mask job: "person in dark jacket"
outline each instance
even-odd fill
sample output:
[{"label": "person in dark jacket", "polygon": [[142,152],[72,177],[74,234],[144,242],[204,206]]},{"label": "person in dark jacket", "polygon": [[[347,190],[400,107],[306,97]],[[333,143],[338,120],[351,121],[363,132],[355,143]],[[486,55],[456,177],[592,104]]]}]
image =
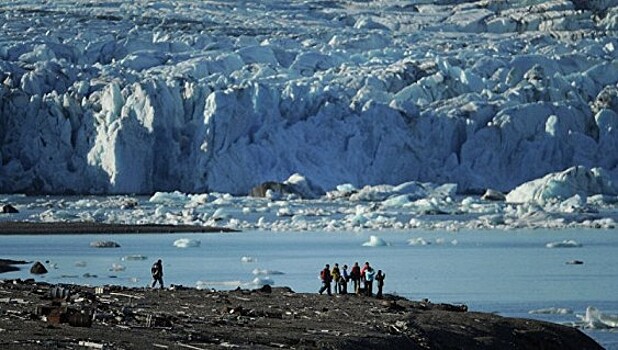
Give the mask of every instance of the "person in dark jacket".
[{"label": "person in dark jacket", "polygon": [[151,270],[151,274],[153,278],[152,287],[153,289],[157,283],[157,281],[160,285],[160,288],[163,289],[164,285],[162,277],[163,277],[163,273],[162,260],[160,259],[152,265]]},{"label": "person in dark jacket", "polygon": [[353,281],[354,291],[357,295],[359,293],[361,276],[360,269],[358,262],[355,262],[350,272],[350,279]]},{"label": "person in dark jacket", "polygon": [[332,295],[331,292],[331,287],[332,277],[329,264],[326,264],[324,269],[322,270],[320,274],[320,278],[322,281],[322,286],[319,290],[319,294],[322,294],[326,290],[328,295]]}]

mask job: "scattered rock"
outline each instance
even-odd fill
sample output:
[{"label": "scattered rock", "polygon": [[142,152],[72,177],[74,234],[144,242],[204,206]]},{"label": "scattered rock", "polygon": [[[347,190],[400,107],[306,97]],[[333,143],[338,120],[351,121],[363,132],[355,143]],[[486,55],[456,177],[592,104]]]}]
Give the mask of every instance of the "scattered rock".
[{"label": "scattered rock", "polygon": [[24,261],[20,261],[8,259],[0,259],[0,273],[15,271],[17,271],[20,269],[17,267],[13,265],[26,264],[29,262]]},{"label": "scattered rock", "polygon": [[2,205],[1,208],[2,209],[1,212],[6,214],[19,213],[19,211],[13,206],[9,204],[5,204],[7,205]]},{"label": "scattered rock", "polygon": [[583,261],[579,260],[570,260],[572,261],[567,261],[566,264],[571,265],[583,265],[584,263]]},{"label": "scattered rock", "polygon": [[33,274],[46,274],[48,271],[44,265],[40,262],[38,261],[34,263],[30,270],[30,273]]},{"label": "scattered rock", "polygon": [[[462,306],[413,301],[387,294],[381,299],[353,295],[329,296],[293,292],[288,288],[270,287],[270,293],[263,293],[259,290],[205,291],[190,288],[160,289],[129,288],[116,286],[92,287],[75,285],[65,286],[15,280],[0,284],[1,295],[9,300],[21,300],[5,306],[12,308],[9,316],[0,318],[2,337],[0,344],[12,344],[12,349],[78,348],[81,339],[109,348],[151,349],[155,348],[177,348],[210,349],[222,344],[249,349],[295,348],[344,350],[383,349],[462,349],[602,349],[599,345],[579,330],[553,323],[503,317],[492,314],[469,312]],[[50,299],[50,295],[64,296],[60,303],[57,298]],[[68,287],[72,293],[63,293]]]}]

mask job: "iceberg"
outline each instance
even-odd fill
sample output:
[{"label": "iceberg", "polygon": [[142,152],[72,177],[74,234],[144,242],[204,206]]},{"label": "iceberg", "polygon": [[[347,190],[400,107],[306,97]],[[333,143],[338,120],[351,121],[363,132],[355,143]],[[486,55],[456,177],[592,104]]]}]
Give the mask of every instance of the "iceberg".
[{"label": "iceberg", "polygon": [[595,195],[616,195],[618,191],[614,184],[601,169],[593,168],[592,170],[582,166],[576,166],[568,169],[562,172],[548,174],[542,178],[527,182],[519,186],[508,193],[506,197],[507,201],[516,203],[531,202],[535,202],[542,205],[556,201],[563,201],[578,195],[584,198]]},{"label": "iceberg", "polygon": [[562,240],[564,241],[551,242],[547,243],[546,246],[548,248],[578,248],[583,246],[582,244],[577,242],[573,240]]},{"label": "iceberg", "polygon": [[602,312],[596,308],[592,306],[588,306],[586,309],[585,315],[577,315],[580,319],[584,328],[608,329],[611,328],[618,328],[618,315],[614,315],[606,314]]},{"label": "iceberg", "polygon": [[200,247],[201,243],[201,241],[196,239],[184,238],[180,238],[182,239],[178,239],[173,242],[173,246],[180,248]]},{"label": "iceberg", "polygon": [[371,235],[368,241],[363,243],[362,246],[369,247],[381,247],[391,245],[388,243],[383,239],[377,236],[373,235]]}]

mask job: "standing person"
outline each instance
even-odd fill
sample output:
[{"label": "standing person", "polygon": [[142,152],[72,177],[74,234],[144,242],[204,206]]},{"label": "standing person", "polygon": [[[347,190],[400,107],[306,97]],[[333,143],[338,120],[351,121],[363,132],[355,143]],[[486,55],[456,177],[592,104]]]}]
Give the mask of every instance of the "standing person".
[{"label": "standing person", "polygon": [[163,277],[163,273],[162,260],[160,259],[152,265],[151,270],[151,274],[153,278],[152,287],[153,289],[158,281],[159,285],[160,283],[160,288],[163,289],[164,285],[162,277]]},{"label": "standing person", "polygon": [[364,289],[365,287],[365,293],[367,289],[366,286],[366,281],[365,274],[367,270],[369,267],[369,262],[365,262],[363,267],[361,268],[360,273],[360,278],[363,283]]},{"label": "standing person", "polygon": [[365,272],[365,281],[366,295],[368,296],[372,296],[372,287],[375,275],[375,271],[372,267],[368,266]]},{"label": "standing person", "polygon": [[342,287],[341,293],[343,294],[347,294],[347,286],[350,279],[350,276],[348,272],[348,267],[349,266],[345,265],[343,267],[341,279],[341,289]]},{"label": "standing person", "polygon": [[355,262],[351,270],[350,277],[353,282],[354,290],[354,291],[357,295],[359,292],[360,284],[360,280],[361,276],[360,269],[358,262]]},{"label": "standing person", "polygon": [[331,295],[331,284],[332,278],[329,264],[326,264],[324,269],[320,272],[320,277],[322,281],[322,286],[319,290],[319,294],[322,294],[326,290],[328,295]]},{"label": "standing person", "polygon": [[385,275],[382,271],[383,270],[378,270],[377,275],[376,273],[375,279],[377,282],[377,293],[376,297],[379,299],[382,299],[383,295],[383,290]]},{"label": "standing person", "polygon": [[331,272],[332,280],[335,284],[335,293],[340,294],[340,279],[341,275],[338,263],[335,263],[335,264]]}]

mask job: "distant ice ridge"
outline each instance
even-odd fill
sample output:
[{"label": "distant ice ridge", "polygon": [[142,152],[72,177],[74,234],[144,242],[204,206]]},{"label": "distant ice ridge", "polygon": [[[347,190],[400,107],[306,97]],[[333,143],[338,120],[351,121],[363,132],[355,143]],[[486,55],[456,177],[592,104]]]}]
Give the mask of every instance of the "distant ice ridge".
[{"label": "distant ice ridge", "polygon": [[[399,1],[344,2],[335,7],[312,1],[211,3],[195,0],[180,1],[164,7],[145,1],[118,1],[115,6],[84,0],[56,2],[25,2],[3,8],[4,19],[0,39],[0,192],[117,194],[186,193],[218,192],[242,195],[264,181],[283,181],[298,172],[326,192],[345,182],[357,187],[411,182],[457,184],[460,193],[481,192],[488,188],[507,192],[525,182],[575,166],[604,169],[605,176],[614,182],[618,177],[618,11],[617,0],[575,1],[426,2],[403,7]],[[433,213],[444,212],[445,206],[434,199],[409,205]],[[424,200],[423,188],[414,188],[391,202]],[[355,225],[367,225],[359,215]],[[195,220],[187,215],[178,222]]]},{"label": "distant ice ridge", "polygon": [[[274,198],[235,196],[227,193],[187,194],[176,191],[168,193],[160,192],[148,197],[106,196],[84,198],[80,197],[54,197],[0,196],[0,202],[10,201],[21,213],[0,215],[0,221],[16,219],[37,222],[70,222],[77,221],[140,224],[186,224],[202,226],[216,226],[242,230],[299,231],[324,231],[403,230],[420,229],[448,231],[490,229],[544,228],[588,228],[615,229],[618,218],[618,200],[614,183],[596,175],[594,171],[578,167],[551,174],[524,184],[505,195],[495,191],[487,191],[484,195],[460,194],[456,184],[439,184],[408,182],[396,186],[388,185],[365,186],[359,190],[350,184],[339,185],[335,189],[316,199],[303,199],[297,196]],[[412,245],[458,243],[455,239],[442,239],[431,242],[420,237],[408,241]],[[199,242],[185,237],[174,244],[183,247],[196,246]],[[382,243],[377,235],[364,243],[370,246],[378,246]],[[573,246],[572,242],[550,242],[549,247]],[[255,258],[247,256],[240,261],[255,262]],[[527,200],[513,202],[509,201],[512,197]],[[141,258],[129,256],[126,260]]]}]

